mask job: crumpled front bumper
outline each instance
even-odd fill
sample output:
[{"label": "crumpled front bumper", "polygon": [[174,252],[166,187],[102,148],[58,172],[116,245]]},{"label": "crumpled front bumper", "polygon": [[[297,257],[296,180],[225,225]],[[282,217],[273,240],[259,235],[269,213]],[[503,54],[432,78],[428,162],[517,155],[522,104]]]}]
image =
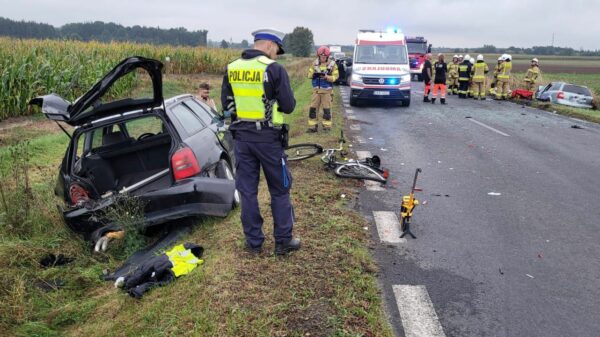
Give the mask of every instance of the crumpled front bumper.
[{"label": "crumpled front bumper", "polygon": [[[182,180],[171,186],[160,190],[149,192],[138,196],[145,205],[144,227],[158,225],[173,220],[190,216],[211,216],[224,217],[228,215],[234,202],[235,181],[231,180],[203,177],[194,177]],[[110,219],[103,219],[103,211],[114,203],[116,197],[112,196],[89,204],[85,207],[63,210],[63,216],[67,225],[74,231],[83,234],[88,240],[94,231],[110,223]]]}]

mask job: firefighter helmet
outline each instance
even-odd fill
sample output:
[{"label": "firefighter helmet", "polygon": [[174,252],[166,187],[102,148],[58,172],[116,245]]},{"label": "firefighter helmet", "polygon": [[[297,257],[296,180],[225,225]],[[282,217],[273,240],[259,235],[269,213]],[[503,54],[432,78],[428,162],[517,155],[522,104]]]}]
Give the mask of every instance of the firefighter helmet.
[{"label": "firefighter helmet", "polygon": [[317,51],[317,56],[319,56],[323,55],[329,57],[330,55],[330,49],[326,46],[320,46]]}]

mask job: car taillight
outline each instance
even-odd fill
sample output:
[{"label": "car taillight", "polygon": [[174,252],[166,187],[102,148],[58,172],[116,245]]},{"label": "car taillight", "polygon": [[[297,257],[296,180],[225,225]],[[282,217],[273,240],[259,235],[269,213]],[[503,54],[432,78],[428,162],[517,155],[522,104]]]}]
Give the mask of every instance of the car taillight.
[{"label": "car taillight", "polygon": [[71,200],[74,205],[80,205],[84,203],[89,200],[89,194],[87,190],[80,185],[76,183],[69,185],[69,196]]},{"label": "car taillight", "polygon": [[174,177],[176,181],[183,179],[188,178],[200,173],[200,166],[192,150],[188,147],[184,147],[176,151],[172,156],[171,161]]},{"label": "car taillight", "polygon": [[387,179],[389,178],[389,173],[388,169],[384,169],[383,176],[386,180]]},{"label": "car taillight", "polygon": [[560,91],[557,93],[557,99],[564,99],[564,92]]}]

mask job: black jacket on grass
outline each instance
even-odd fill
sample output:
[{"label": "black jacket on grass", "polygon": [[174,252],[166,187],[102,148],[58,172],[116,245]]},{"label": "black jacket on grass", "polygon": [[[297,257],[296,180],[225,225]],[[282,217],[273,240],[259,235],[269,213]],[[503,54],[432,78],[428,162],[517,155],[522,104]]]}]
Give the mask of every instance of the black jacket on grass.
[{"label": "black jacket on grass", "polygon": [[[175,280],[176,278],[172,270],[173,265],[166,253],[151,258],[133,271],[129,276],[125,277],[124,289],[127,291],[130,296],[137,298],[141,298],[146,292],[155,287],[165,285]],[[184,248],[189,249],[199,259],[203,253],[203,248],[198,245],[190,243],[185,243]]]}]

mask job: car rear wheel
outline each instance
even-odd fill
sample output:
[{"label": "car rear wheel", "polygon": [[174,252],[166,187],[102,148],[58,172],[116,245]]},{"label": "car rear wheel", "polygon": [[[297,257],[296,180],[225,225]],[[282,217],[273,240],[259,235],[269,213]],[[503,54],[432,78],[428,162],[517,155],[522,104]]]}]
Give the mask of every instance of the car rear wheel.
[{"label": "car rear wheel", "polygon": [[[222,179],[234,180],[235,178],[233,172],[229,163],[224,159],[220,159],[216,167],[215,172],[215,177]],[[237,188],[234,193],[234,200],[231,208],[235,208],[239,206],[241,197]]]}]

